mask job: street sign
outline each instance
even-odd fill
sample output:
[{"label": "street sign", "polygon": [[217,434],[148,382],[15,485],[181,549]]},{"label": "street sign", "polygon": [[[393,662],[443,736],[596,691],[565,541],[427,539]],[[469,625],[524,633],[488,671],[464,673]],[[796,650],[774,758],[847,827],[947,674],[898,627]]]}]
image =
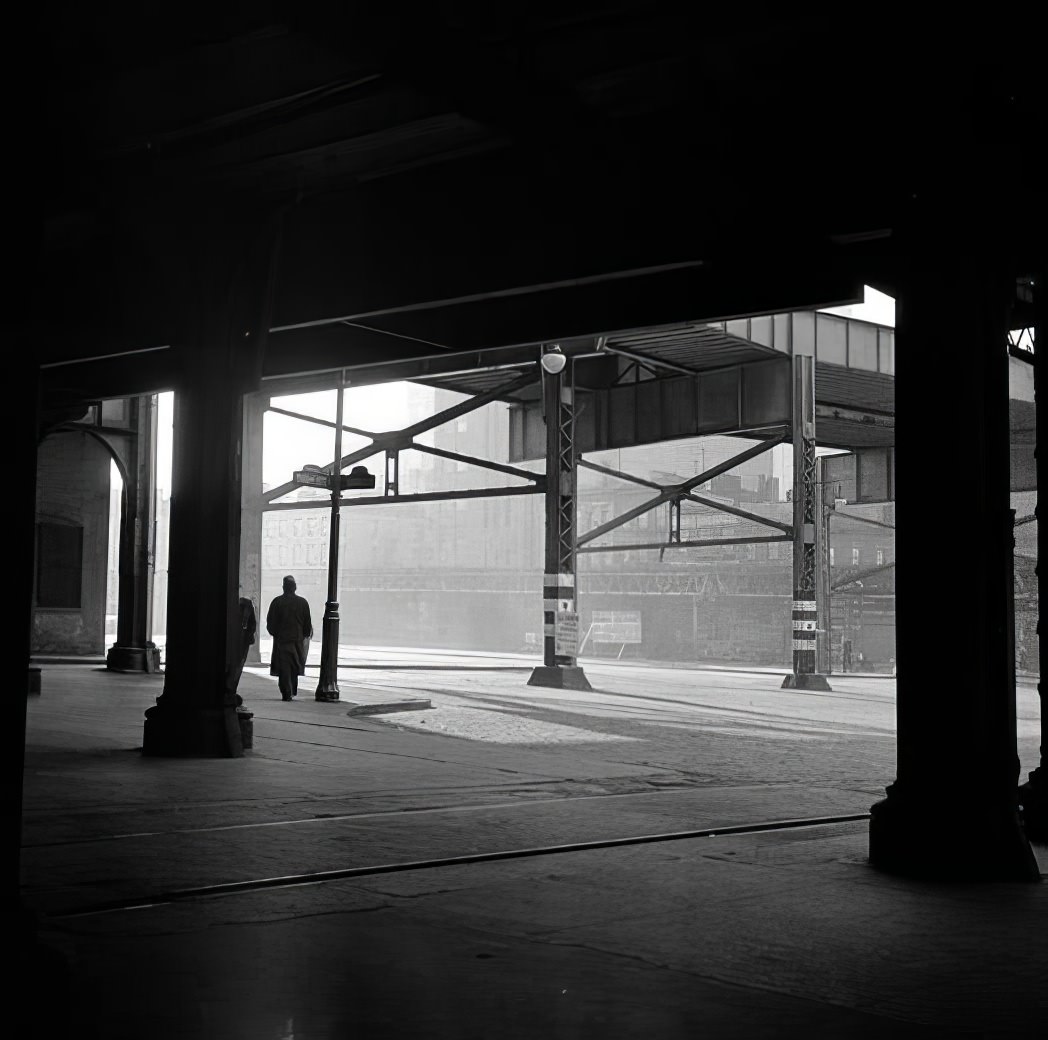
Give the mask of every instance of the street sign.
[{"label": "street sign", "polygon": [[353,468],[350,474],[343,474],[339,476],[341,490],[353,489],[375,488],[375,475],[371,474],[364,466],[358,466]]},{"label": "street sign", "polygon": [[321,470],[310,470],[295,471],[293,476],[294,482],[299,485],[330,489],[329,479],[329,475]]},{"label": "street sign", "polygon": [[307,466],[304,470],[294,471],[293,479],[295,483],[301,486],[307,486],[332,490],[336,486],[341,490],[371,488],[375,488],[375,476],[362,466],[357,466],[348,474],[339,474],[337,486],[334,482],[334,477],[319,467]]}]

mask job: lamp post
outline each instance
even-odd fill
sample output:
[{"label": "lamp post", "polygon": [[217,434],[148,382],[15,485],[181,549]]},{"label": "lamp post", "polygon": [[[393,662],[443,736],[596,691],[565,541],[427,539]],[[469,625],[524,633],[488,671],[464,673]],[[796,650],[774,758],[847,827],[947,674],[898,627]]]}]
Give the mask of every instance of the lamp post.
[{"label": "lamp post", "polygon": [[340,620],[338,610],[338,570],[340,539],[340,516],[342,436],[344,401],[344,372],[340,372],[336,408],[334,462],[330,476],[331,508],[329,537],[327,598],[322,623],[321,663],[319,681],[315,694],[316,701],[338,702],[340,694],[337,678],[337,664]]},{"label": "lamp post", "polygon": [[337,677],[339,637],[338,571],[340,536],[340,497],[343,490],[352,489],[375,488],[375,478],[364,466],[356,466],[347,477],[341,474],[344,391],[344,372],[341,372],[337,394],[334,460],[330,474],[311,466],[295,473],[295,483],[326,487],[331,491],[331,513],[329,538],[327,599],[322,624],[321,662],[319,682],[315,694],[315,700],[323,702],[338,702],[340,694]]}]

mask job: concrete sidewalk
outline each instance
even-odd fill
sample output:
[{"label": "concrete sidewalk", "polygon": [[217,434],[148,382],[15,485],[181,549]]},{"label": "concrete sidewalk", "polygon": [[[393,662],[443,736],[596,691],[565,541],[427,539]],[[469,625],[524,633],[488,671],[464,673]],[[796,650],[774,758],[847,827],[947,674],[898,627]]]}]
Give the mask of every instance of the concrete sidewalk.
[{"label": "concrete sidewalk", "polygon": [[[94,667],[44,665],[43,695],[28,702],[23,841],[23,896],[40,917],[41,947],[22,960],[21,992],[28,1019],[14,1036],[309,1040],[350,1037],[552,1038],[941,1037],[1034,1036],[1048,1028],[1048,887],[1041,885],[932,885],[880,875],[867,865],[865,821],[724,834],[722,829],[796,817],[840,818],[869,805],[870,794],[837,786],[685,784],[654,765],[644,774],[609,741],[559,746],[499,745],[416,732],[349,713],[348,703],[281,702],[269,677],[245,673],[242,693],[256,713],[257,748],[239,760],[162,760],[141,758],[142,713],[162,690],[162,676],[116,675]],[[584,850],[571,844],[702,829],[703,836]],[[389,698],[389,691],[354,684],[350,700]],[[476,863],[461,858],[516,850],[531,854]]]}]

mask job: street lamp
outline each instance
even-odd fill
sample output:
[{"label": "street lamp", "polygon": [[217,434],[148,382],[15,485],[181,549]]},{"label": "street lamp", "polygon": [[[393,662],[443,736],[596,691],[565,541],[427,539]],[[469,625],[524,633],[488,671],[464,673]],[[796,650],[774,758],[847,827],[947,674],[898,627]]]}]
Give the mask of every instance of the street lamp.
[{"label": "street lamp", "polygon": [[321,664],[319,681],[315,696],[316,701],[336,702],[340,699],[337,677],[339,634],[338,574],[340,506],[340,498],[342,490],[375,488],[375,477],[363,466],[355,466],[348,475],[341,475],[343,414],[344,402],[344,374],[340,377],[336,410],[334,462],[330,474],[311,466],[295,473],[295,483],[325,487],[331,491],[331,517],[329,538],[327,599],[322,624]]},{"label": "street lamp", "polygon": [[551,375],[559,374],[565,367],[567,358],[558,346],[554,345],[546,348],[541,355],[540,360],[541,366],[545,372]]}]

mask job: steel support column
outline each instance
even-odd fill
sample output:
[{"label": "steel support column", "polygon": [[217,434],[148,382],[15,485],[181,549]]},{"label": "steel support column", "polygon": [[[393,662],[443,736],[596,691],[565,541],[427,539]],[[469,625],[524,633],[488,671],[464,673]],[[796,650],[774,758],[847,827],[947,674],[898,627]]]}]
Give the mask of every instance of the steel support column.
[{"label": "steel support column", "polygon": [[827,675],[832,674],[832,619],[830,558],[830,518],[832,510],[829,501],[831,494],[824,480],[824,468],[818,458],[816,464],[817,473],[816,540],[817,590],[816,600],[818,617],[817,632],[817,672]]},{"label": "steel support column", "polygon": [[[263,515],[262,468],[264,444],[264,416],[271,399],[265,394],[252,394],[245,397],[243,429],[241,444],[242,498],[241,513],[240,572],[240,595],[252,601],[257,619],[265,619],[262,607],[262,570],[261,555]],[[246,662],[257,665],[261,663],[259,637],[256,633],[256,641],[249,647]]]},{"label": "steel support column", "polygon": [[[963,215],[929,196],[900,231],[899,255],[906,260],[900,274],[896,329],[897,501],[915,523],[903,524],[896,539],[902,566],[897,573],[897,772],[885,798],[871,808],[869,852],[872,865],[893,873],[942,881],[1039,881],[1040,872],[1019,818],[1014,645],[1011,635],[1013,538],[1009,491],[1008,321],[1015,279],[1007,263],[1007,243],[999,239],[1000,218],[986,197],[997,163],[989,152]],[[948,379],[951,410],[963,420],[968,439],[964,475],[967,508],[963,520],[938,526],[937,549],[943,559],[965,559],[965,566],[936,571],[936,602],[930,610],[921,568],[913,565],[921,550],[917,510],[927,490],[927,468],[918,447],[927,440],[927,388]]]},{"label": "steel support column", "polygon": [[107,668],[114,671],[159,672],[159,652],[152,642],[150,631],[153,569],[151,549],[155,514],[156,479],[156,400],[151,395],[129,398],[130,426],[134,432],[128,448],[127,477],[122,492],[118,568],[119,591],[116,642],[107,652]]},{"label": "steel support column", "polygon": [[1039,674],[1038,683],[1041,734],[1038,765],[1029,775],[1027,782],[1020,787],[1020,804],[1026,833],[1033,841],[1048,842],[1048,766],[1044,760],[1048,745],[1048,628],[1043,623],[1048,584],[1048,509],[1044,508],[1045,496],[1048,492],[1048,453],[1045,449],[1043,432],[1048,422],[1048,374],[1045,355],[1045,280],[1048,276],[1048,269],[1041,269],[1034,278],[1034,386],[1037,433],[1035,452],[1037,499],[1035,514],[1037,518],[1037,559],[1038,621],[1037,625]]},{"label": "steel support column", "polygon": [[792,673],[783,679],[782,688],[830,690],[828,682],[816,669],[818,610],[816,527],[820,521],[815,446],[815,354],[795,352],[792,358],[793,510],[793,536]]},{"label": "steel support column", "polygon": [[578,615],[576,584],[576,492],[577,474],[574,443],[574,394],[571,359],[561,372],[543,372],[543,394],[546,429],[545,559],[543,580],[544,650],[543,665],[534,669],[527,685],[587,690],[591,688],[582,668],[577,663]]}]

